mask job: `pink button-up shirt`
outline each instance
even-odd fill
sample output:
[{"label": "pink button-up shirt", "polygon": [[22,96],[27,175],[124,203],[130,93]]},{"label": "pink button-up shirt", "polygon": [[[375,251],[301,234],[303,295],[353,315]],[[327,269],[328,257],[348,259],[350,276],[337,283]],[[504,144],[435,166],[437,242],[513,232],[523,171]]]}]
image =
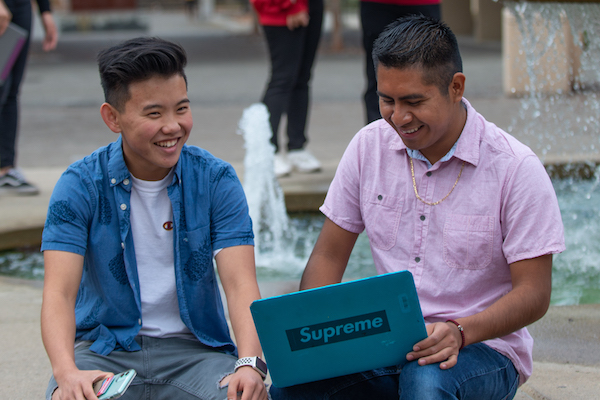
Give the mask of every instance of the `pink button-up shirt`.
[{"label": "pink button-up shirt", "polygon": [[[406,147],[396,132],[382,119],[361,129],[350,143],[341,161],[321,211],[340,227],[354,233],[367,232],[376,268],[379,274],[407,269],[413,274],[426,324],[473,315],[485,309],[512,289],[509,264],[565,250],[562,221],[555,193],[547,173],[537,157],[530,149],[482,117],[464,98],[467,109],[467,120],[453,156],[447,161],[438,162],[428,169],[425,162],[414,159],[414,172],[418,194],[429,204],[440,200],[450,192],[464,163],[462,174],[454,190],[444,201],[434,206],[427,205],[417,199],[414,192],[409,158]],[[524,328],[509,335],[484,342],[489,346],[511,359],[519,373],[521,384],[531,375],[533,339]]]}]

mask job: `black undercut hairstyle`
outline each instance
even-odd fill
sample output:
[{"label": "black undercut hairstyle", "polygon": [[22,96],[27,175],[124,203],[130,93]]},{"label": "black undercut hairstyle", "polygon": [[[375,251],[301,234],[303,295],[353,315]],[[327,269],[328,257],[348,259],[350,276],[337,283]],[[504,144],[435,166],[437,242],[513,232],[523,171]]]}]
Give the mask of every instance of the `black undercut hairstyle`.
[{"label": "black undercut hairstyle", "polygon": [[99,52],[97,59],[99,68],[101,82],[106,102],[114,107],[119,111],[123,111],[126,103],[130,97],[129,88],[130,84],[159,76],[167,78],[177,74],[181,75],[187,84],[187,80],[184,70],[187,63],[186,51],[178,44],[155,37],[138,37],[124,42]]},{"label": "black undercut hairstyle", "polygon": [[374,43],[372,55],[375,68],[382,65],[388,68],[396,68],[400,69],[416,67],[422,68],[424,83],[428,85],[436,85],[444,96],[448,96],[448,89],[455,73],[462,72],[462,62],[456,37],[447,25],[435,19],[421,15],[414,15],[401,18],[386,27]]}]

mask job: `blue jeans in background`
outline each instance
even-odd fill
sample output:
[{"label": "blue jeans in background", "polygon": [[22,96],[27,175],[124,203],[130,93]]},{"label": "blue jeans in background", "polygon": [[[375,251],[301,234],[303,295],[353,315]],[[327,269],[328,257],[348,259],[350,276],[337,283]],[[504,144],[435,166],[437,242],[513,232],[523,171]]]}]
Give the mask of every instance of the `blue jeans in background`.
[{"label": "blue jeans in background", "polygon": [[433,400],[441,399],[482,400],[509,400],[515,396],[519,381],[519,375],[509,359],[481,342],[466,347],[460,351],[457,365],[447,370],[440,369],[438,363],[420,367],[415,361],[405,364],[401,370],[393,367],[380,369],[284,388],[271,387],[270,393],[273,400],[290,399],[308,400],[325,399],[345,400],[354,399],[370,399]]}]

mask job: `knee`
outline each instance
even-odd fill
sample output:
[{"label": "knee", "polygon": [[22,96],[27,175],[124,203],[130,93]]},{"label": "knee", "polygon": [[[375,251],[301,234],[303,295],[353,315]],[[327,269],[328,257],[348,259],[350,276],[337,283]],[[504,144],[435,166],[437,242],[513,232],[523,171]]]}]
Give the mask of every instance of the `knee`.
[{"label": "knee", "polygon": [[424,399],[452,398],[452,393],[456,393],[456,388],[453,382],[452,377],[447,370],[443,370],[439,368],[439,364],[434,364],[423,366],[418,365],[415,361],[405,365],[400,374],[399,379],[399,389],[400,399],[411,399],[415,400]]}]

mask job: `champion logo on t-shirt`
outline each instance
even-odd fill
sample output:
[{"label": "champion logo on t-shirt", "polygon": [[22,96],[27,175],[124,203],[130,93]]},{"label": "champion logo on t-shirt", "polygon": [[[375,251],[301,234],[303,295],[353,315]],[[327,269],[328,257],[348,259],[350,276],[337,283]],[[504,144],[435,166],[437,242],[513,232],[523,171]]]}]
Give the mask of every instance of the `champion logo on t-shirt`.
[{"label": "champion logo on t-shirt", "polygon": [[173,228],[173,223],[172,221],[168,221],[163,224],[163,228],[168,231],[171,231]]}]

